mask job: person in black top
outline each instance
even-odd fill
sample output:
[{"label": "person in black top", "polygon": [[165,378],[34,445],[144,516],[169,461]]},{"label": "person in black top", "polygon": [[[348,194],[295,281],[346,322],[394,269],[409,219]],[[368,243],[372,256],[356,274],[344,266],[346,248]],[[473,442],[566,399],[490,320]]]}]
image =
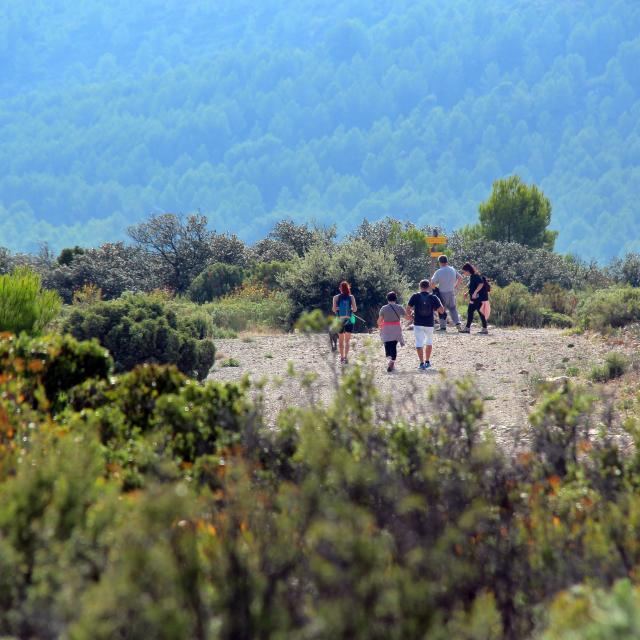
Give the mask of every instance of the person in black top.
[{"label": "person in black top", "polygon": [[469,301],[466,327],[460,330],[463,333],[470,333],[470,329],[473,319],[474,313],[477,311],[482,324],[481,334],[488,334],[487,321],[486,317],[481,311],[482,303],[488,301],[489,286],[485,277],[481,275],[473,265],[469,263],[465,263],[462,268],[462,273],[470,277],[469,284],[469,293],[465,294],[465,298],[469,295]]},{"label": "person in black top", "polygon": [[420,291],[413,294],[409,300],[406,310],[406,316],[408,320],[413,321],[416,348],[420,362],[419,369],[425,370],[431,367],[430,360],[432,350],[434,323],[434,312],[443,313],[444,309],[440,299],[432,294],[429,280],[421,280],[420,285]]}]

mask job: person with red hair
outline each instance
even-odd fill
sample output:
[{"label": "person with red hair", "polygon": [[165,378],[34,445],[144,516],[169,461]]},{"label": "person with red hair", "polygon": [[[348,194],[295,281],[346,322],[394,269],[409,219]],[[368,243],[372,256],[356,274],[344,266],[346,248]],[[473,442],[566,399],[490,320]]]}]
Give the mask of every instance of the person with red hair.
[{"label": "person with red hair", "polygon": [[332,310],[340,322],[339,335],[339,347],[341,364],[348,364],[348,359],[351,335],[355,322],[355,317],[354,315],[357,311],[356,298],[352,295],[350,286],[348,282],[342,281],[339,286],[339,293],[333,297]]}]

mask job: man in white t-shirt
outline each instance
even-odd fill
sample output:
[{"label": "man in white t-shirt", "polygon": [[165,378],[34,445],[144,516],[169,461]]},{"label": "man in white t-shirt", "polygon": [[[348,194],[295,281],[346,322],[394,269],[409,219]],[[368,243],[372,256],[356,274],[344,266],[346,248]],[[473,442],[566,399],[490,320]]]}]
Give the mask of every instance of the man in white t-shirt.
[{"label": "man in white t-shirt", "polygon": [[[462,276],[452,267],[448,263],[447,255],[443,255],[438,257],[439,268],[434,274],[431,280],[432,287],[437,287],[439,292],[439,297],[444,307],[451,315],[452,320],[459,331],[462,327],[456,304],[456,290],[459,284],[462,280]],[[439,319],[440,323],[439,331],[446,331],[446,314],[442,314]]]}]

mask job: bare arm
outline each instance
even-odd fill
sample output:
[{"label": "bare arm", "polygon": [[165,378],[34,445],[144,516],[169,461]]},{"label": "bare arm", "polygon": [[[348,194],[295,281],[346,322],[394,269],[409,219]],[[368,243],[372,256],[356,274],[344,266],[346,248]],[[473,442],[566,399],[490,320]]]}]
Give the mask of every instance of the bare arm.
[{"label": "bare arm", "polygon": [[480,283],[470,298],[475,299],[480,291],[484,286],[484,283]]},{"label": "bare arm", "polygon": [[406,310],[406,318],[408,321],[412,321],[413,320],[414,310],[412,306],[407,305]]},{"label": "bare arm", "polygon": [[333,313],[337,313],[338,309],[337,306],[337,300],[338,296],[334,296],[333,299],[332,305],[332,309]]},{"label": "bare arm", "polygon": [[454,286],[454,290],[458,288],[459,284],[461,283],[463,279],[461,275],[458,273],[457,272],[456,282]]},{"label": "bare arm", "polygon": [[358,309],[357,306],[355,299],[356,298],[352,295],[351,294],[352,309],[352,313],[356,313]]}]

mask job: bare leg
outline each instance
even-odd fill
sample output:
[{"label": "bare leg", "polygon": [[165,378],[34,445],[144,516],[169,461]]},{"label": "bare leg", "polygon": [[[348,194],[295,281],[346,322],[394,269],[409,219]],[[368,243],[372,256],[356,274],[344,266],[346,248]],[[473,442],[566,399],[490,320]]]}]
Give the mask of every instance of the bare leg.
[{"label": "bare leg", "polygon": [[344,349],[345,353],[344,355],[345,359],[348,358],[350,346],[351,333],[346,332],[343,334],[345,338],[345,345]]},{"label": "bare leg", "polygon": [[346,334],[344,333],[340,333],[339,336],[339,350],[341,359],[345,358],[345,338]]},{"label": "bare leg", "polygon": [[430,359],[432,352],[432,345],[426,345],[425,348],[425,361],[430,361]]},{"label": "bare leg", "polygon": [[417,353],[421,364],[424,363],[424,355],[423,348],[416,348]]}]

